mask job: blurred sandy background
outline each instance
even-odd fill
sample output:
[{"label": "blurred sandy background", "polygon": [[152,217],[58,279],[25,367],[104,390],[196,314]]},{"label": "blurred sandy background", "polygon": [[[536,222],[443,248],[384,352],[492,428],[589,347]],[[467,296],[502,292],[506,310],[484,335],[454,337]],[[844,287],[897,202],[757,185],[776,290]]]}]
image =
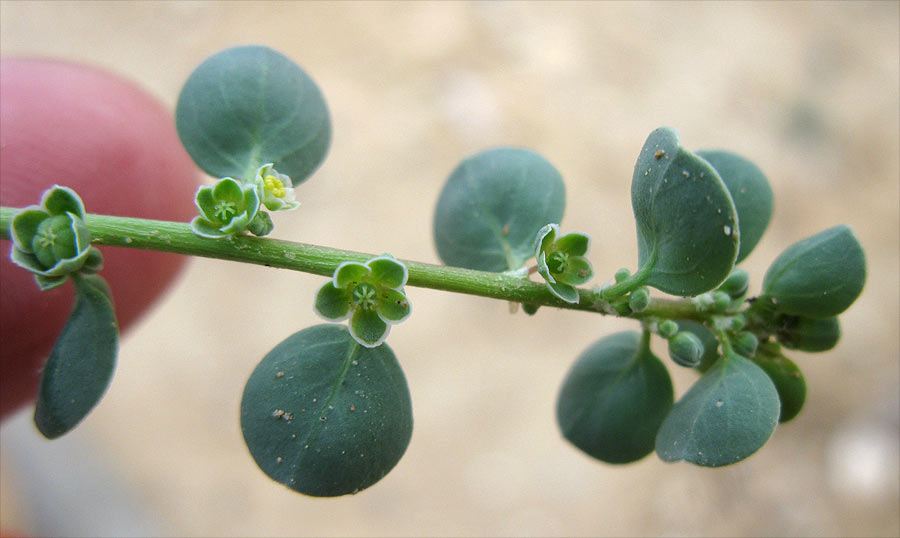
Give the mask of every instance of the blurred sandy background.
[{"label": "blurred sandy background", "polygon": [[[852,224],[867,251],[870,275],[861,299],[841,318],[846,334],[837,350],[821,355],[794,354],[810,385],[805,411],[748,461],[719,471],[662,462],[654,457],[620,468],[589,460],[560,438],[554,419],[555,393],[574,358],[597,338],[635,323],[543,308],[535,318],[509,314],[505,303],[420,289],[409,290],[416,314],[393,331],[389,342],[405,369],[413,395],[416,429],[405,458],[380,484],[356,496],[322,501],[293,493],[258,472],[242,441],[237,416],[244,381],[260,358],[283,337],[319,321],[310,308],[321,277],[201,259],[193,261],[176,286],[124,340],[114,383],[99,407],[78,429],[57,444],[37,440],[26,413],[2,429],[0,526],[34,534],[327,535],[899,535],[898,518],[898,262],[900,15],[899,3],[412,3],[16,2],[0,3],[0,44],[3,54],[47,55],[91,63],[130,77],[173,108],[181,85],[195,66],[210,54],[235,44],[260,43],[278,49],[306,68],[323,90],[333,115],[334,139],[327,162],[298,192],[303,208],[278,220],[277,237],[437,263],[431,240],[432,210],[443,182],[460,159],[487,146],[512,144],[533,148],[553,162],[567,180],[569,202],[563,227],[593,233],[591,258],[601,279],[637,261],[629,192],[632,167],[645,137],[658,125],[676,126],[688,147],[725,147],[750,157],[768,174],[776,195],[776,212],[768,233],[746,264],[758,286],[768,264],[786,245],[837,223]],[[672,366],[678,394],[687,389],[694,374]]]}]

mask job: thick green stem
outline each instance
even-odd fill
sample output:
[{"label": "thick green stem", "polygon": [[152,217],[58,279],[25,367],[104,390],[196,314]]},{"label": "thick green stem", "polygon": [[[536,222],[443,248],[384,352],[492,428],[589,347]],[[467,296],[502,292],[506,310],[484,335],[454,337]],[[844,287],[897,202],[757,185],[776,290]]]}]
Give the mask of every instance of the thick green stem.
[{"label": "thick green stem", "polygon": [[[122,247],[175,253],[249,263],[299,271],[330,277],[338,265],[345,261],[365,262],[375,255],[275,239],[249,236],[240,236],[228,239],[206,239],[194,235],[187,223],[88,214],[85,219],[94,245]],[[603,314],[616,314],[608,302],[602,298],[600,290],[579,289],[580,300],[578,304],[565,303],[554,296],[543,284],[508,274],[480,271],[402,260],[409,270],[408,285],[480,296],[515,302],[595,312]],[[653,299],[647,309],[640,313],[629,313],[628,317],[639,319],[651,317],[701,320],[705,317],[690,300]],[[9,224],[17,208],[0,207],[0,239],[10,239]]]}]

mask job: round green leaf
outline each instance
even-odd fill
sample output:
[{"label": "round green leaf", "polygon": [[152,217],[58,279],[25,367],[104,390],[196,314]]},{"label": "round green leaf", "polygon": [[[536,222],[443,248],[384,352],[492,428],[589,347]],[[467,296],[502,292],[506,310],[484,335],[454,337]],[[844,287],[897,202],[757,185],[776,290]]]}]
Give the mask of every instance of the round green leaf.
[{"label": "round green leaf", "polygon": [[832,317],[846,310],[861,293],[866,278],[866,265],[863,250],[851,229],[845,225],[837,225],[791,245],[775,260],[766,272],[763,283],[763,296],[770,300],[776,310],[783,313],[819,318]]},{"label": "round green leaf", "polygon": [[730,355],[716,362],[675,405],[663,422],[656,439],[656,449],[659,457],[665,461],[685,460],[698,465],[714,467],[735,463],[753,454],[770,438],[778,421],[780,409],[778,393],[768,375],[758,366],[749,360],[737,355]]},{"label": "round green leaf", "polygon": [[765,231],[773,213],[773,192],[766,177],[754,163],[732,152],[721,150],[702,150],[695,153],[710,163],[716,170],[730,193],[738,215],[740,246],[735,264],[746,258],[756,245]]},{"label": "round green leaf", "polygon": [[497,148],[478,153],[464,160],[452,173],[440,194],[434,220],[434,237],[439,256],[448,265],[488,271],[518,270],[534,253],[534,240],[539,230],[546,224],[560,222],[565,206],[565,188],[561,175],[549,162],[539,155],[528,150],[515,148]]},{"label": "round green leaf", "polygon": [[197,165],[213,177],[234,177],[244,181],[252,180],[260,166],[270,162],[280,172],[290,176],[295,186],[303,181],[322,163],[330,144],[331,132],[329,114],[323,96],[313,80],[298,66],[282,54],[264,46],[241,46],[222,51],[205,60],[189,77],[179,96],[176,112],[176,125],[181,141]]},{"label": "round green leaf", "polygon": [[781,353],[776,344],[769,343],[760,347],[758,352],[753,361],[763,369],[775,385],[781,404],[781,410],[779,422],[787,422],[798,415],[804,404],[807,390],[804,378],[799,368]]},{"label": "round green leaf", "polygon": [[580,356],[565,379],[557,403],[557,419],[564,437],[590,456],[609,463],[628,463],[642,458],[653,451],[657,430],[673,404],[673,392],[671,380],[665,366],[650,351],[646,339],[642,342],[639,333],[628,331],[614,334],[597,341]]},{"label": "round green leaf", "polygon": [[632,183],[632,203],[637,225],[640,271],[644,283],[667,293],[682,296],[695,295],[715,288],[727,277],[733,267],[739,246],[739,234],[736,209],[727,188],[713,167],[707,162],[680,146],[677,133],[672,128],[658,128],[648,137],[636,163]]},{"label": "round green leaf", "polygon": [[76,301],[71,315],[45,364],[41,377],[34,416],[34,421],[39,431],[46,437],[52,439],[67,433],[92,410],[104,394],[113,374],[118,344],[118,328],[108,288],[102,278],[96,275],[86,276],[72,275],[76,293]]},{"label": "round green leaf", "polygon": [[391,349],[386,345],[371,349],[357,345],[344,327],[335,325],[318,325],[303,330],[287,338],[266,355],[249,378],[241,401],[241,427],[245,441],[257,465],[270,477],[296,491],[313,496],[334,496],[355,493],[372,485],[382,478],[397,464],[410,442],[412,431],[412,407],[406,379]]}]

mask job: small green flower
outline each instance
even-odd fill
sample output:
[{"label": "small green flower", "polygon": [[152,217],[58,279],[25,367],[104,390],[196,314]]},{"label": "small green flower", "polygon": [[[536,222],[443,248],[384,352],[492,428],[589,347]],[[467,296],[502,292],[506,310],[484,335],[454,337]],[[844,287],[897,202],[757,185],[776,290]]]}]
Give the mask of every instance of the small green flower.
[{"label": "small green flower", "polygon": [[579,297],[575,287],[584,284],[592,278],[593,272],[591,264],[585,257],[589,249],[590,238],[584,234],[576,232],[571,232],[556,238],[559,232],[559,224],[548,224],[538,232],[535,242],[535,255],[537,259],[538,271],[545,279],[550,290],[554,295],[569,303],[578,303]]},{"label": "small green flower", "polygon": [[332,278],[318,290],[315,302],[315,311],[328,321],[339,321],[350,318],[349,331],[352,337],[363,346],[371,348],[379,346],[387,337],[391,325],[405,320],[411,314],[411,306],[403,290],[408,278],[408,271],[404,264],[386,254],[370,260],[363,264],[354,262],[344,262],[337,267]]},{"label": "small green flower", "polygon": [[200,216],[194,218],[191,222],[191,228],[196,236],[211,238],[220,238],[242,233],[249,228],[253,230],[261,230],[250,223],[260,215],[260,202],[256,187],[252,184],[242,185],[234,179],[225,177],[212,186],[201,186],[198,190],[195,197],[195,203],[200,212]]},{"label": "small green flower", "polygon": [[42,290],[54,288],[64,283],[70,273],[97,273],[102,265],[102,253],[90,245],[90,234],[84,220],[85,211],[82,200],[72,189],[56,185],[43,194],[40,206],[35,205],[24,208],[13,216],[10,226],[10,234],[14,243],[10,253],[11,260],[18,265],[34,273],[36,282]]},{"label": "small green flower", "polygon": [[262,204],[271,211],[296,209],[300,204],[295,198],[295,194],[290,177],[275,170],[272,163],[267,163],[259,168],[253,182],[256,187],[258,195]]}]

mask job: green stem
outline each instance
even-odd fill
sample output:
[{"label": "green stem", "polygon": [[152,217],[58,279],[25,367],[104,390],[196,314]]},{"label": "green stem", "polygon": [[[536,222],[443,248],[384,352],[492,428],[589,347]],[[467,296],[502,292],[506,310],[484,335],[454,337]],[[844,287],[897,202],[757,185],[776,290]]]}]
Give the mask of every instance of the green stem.
[{"label": "green stem", "polygon": [[[93,245],[122,247],[167,252],[255,264],[299,271],[330,277],[341,262],[348,261],[365,262],[375,255],[275,239],[250,236],[240,236],[227,239],[208,239],[195,236],[187,223],[88,214],[85,220],[90,231]],[[609,314],[616,313],[598,290],[579,289],[580,300],[578,304],[565,303],[554,296],[545,285],[508,274],[479,271],[401,260],[407,266],[409,273],[408,285],[479,296],[515,302]],[[702,320],[706,318],[689,300],[654,299],[644,312],[626,314],[630,318],[641,319],[650,317]],[[9,226],[13,216],[19,209],[0,206],[0,239],[10,239]]]}]

